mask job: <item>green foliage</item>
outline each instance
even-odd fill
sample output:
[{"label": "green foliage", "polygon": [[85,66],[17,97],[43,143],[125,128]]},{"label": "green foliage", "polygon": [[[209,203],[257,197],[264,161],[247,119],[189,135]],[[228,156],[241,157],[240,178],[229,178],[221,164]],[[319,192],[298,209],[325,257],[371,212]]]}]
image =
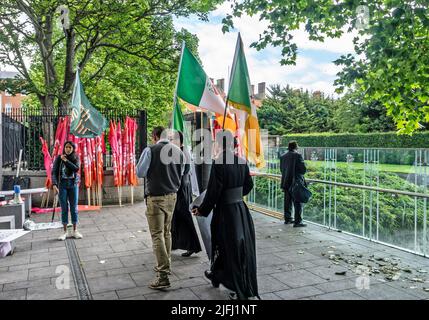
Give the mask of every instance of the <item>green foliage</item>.
[{"label": "green foliage", "polygon": [[263,101],[263,105],[258,112],[258,118],[262,128],[267,129],[271,134],[278,135],[282,135],[292,132],[296,133],[309,132],[321,132],[333,130],[332,123],[333,114],[332,113],[334,100],[326,97],[320,93],[316,93],[312,95],[307,91],[295,90],[289,87],[282,88],[278,85],[269,87],[269,96]]},{"label": "green foliage", "polygon": [[333,113],[334,131],[343,133],[348,132],[364,133],[371,132],[386,132],[395,130],[395,126],[392,117],[388,116],[386,109],[384,106],[376,101],[365,101],[364,97],[358,91],[348,93],[333,104],[334,111]]},{"label": "green foliage", "polygon": [[[429,27],[428,2],[411,0],[321,1],[293,0],[275,1],[259,0],[231,0],[234,11],[223,20],[224,32],[229,31],[233,26],[233,18],[246,13],[250,15],[259,15],[262,20],[268,22],[269,26],[252,46],[259,50],[263,49],[270,45],[282,47],[282,64],[295,64],[298,49],[293,37],[293,32],[303,27],[311,40],[322,41],[326,38],[337,38],[348,32],[354,31],[357,35],[354,40],[355,54],[340,57],[335,63],[344,67],[337,80],[338,91],[342,91],[347,87],[354,88],[364,95],[367,102],[377,101],[386,108],[389,116],[393,117],[399,133],[410,134],[429,122],[429,96],[427,92],[427,85],[429,78]],[[367,8],[369,15],[368,23],[362,26],[360,22],[360,6]]]},{"label": "green foliage", "polygon": [[293,133],[320,132],[363,132],[386,131],[394,131],[394,126],[393,121],[386,115],[386,111],[383,106],[376,102],[366,103],[358,92],[348,93],[344,97],[337,99],[329,98],[321,92],[317,91],[310,94],[308,91],[293,89],[288,86],[282,88],[278,85],[268,88],[269,93],[258,113],[258,117],[262,128],[267,129],[271,135],[283,135]]},{"label": "green foliage", "polygon": [[303,147],[345,147],[368,148],[429,148],[429,131],[425,131],[423,132],[416,132],[412,137],[405,135],[399,135],[395,132],[377,133],[368,133],[364,134],[358,133],[343,133],[339,134],[331,133],[294,134],[289,134],[283,137],[282,138],[282,145],[287,145],[288,141],[293,140],[297,140],[298,144]]}]

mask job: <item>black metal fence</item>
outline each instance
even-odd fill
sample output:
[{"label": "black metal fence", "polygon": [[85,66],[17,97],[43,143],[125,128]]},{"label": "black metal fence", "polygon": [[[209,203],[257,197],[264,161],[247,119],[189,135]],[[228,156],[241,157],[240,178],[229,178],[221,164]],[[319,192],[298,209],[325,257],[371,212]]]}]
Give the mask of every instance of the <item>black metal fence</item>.
[{"label": "black metal fence", "polygon": [[[2,142],[3,158],[3,167],[10,167],[15,168],[18,163],[20,150],[23,149],[21,168],[25,170],[44,170],[44,164],[40,137],[47,141],[49,147],[49,151],[52,152],[55,139],[55,134],[60,117],[67,115],[54,111],[43,114],[39,111],[30,111],[22,109],[14,109],[7,113],[2,113],[2,130],[3,138]],[[136,153],[137,161],[147,142],[147,125],[146,112],[143,110],[114,110],[109,109],[100,111],[108,120],[121,121],[122,126],[127,116],[136,120],[138,125],[138,129],[136,139]],[[108,126],[104,137],[107,151],[104,157],[104,163],[105,167],[111,167],[110,146],[108,140]]]}]

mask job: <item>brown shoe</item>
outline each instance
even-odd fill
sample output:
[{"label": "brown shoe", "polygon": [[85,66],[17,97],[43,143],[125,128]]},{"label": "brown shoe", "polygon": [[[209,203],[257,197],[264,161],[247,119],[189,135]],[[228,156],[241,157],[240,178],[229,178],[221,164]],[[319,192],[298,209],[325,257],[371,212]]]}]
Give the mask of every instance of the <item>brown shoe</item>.
[{"label": "brown shoe", "polygon": [[149,288],[154,289],[163,289],[168,288],[170,287],[170,283],[168,278],[162,278],[158,277],[150,283]]}]

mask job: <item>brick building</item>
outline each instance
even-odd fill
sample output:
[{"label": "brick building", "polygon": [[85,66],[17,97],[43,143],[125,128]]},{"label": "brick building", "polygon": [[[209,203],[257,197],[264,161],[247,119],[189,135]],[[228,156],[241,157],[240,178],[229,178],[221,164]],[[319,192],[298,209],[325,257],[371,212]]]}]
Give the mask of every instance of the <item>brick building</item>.
[{"label": "brick building", "polygon": [[[265,92],[266,88],[266,83],[264,82],[260,82],[262,83],[258,83],[258,91],[259,92],[255,93],[255,85],[251,85],[251,89],[254,99],[253,101],[257,108],[261,107],[262,103],[262,102],[265,98],[266,94]],[[216,87],[219,91],[222,97],[225,98],[225,79],[217,79],[215,84],[212,78],[212,82],[216,85]]]},{"label": "brick building", "polygon": [[[0,106],[1,112],[8,114],[15,110],[21,109],[22,105],[22,102],[25,96],[26,95],[20,94],[12,95],[6,91],[0,91]],[[12,79],[15,79],[19,74],[20,73],[8,71],[0,71],[0,81]]]}]

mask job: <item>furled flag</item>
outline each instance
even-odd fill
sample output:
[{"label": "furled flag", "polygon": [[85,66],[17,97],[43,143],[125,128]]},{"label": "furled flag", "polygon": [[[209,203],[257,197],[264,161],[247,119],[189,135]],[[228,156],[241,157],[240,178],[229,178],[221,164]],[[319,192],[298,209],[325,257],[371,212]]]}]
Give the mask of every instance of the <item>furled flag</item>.
[{"label": "furled flag", "polygon": [[55,136],[54,148],[52,153],[52,157],[56,158],[55,157],[62,154],[63,147],[66,140],[68,136],[69,130],[69,120],[68,116],[60,117],[57,127],[56,131]]},{"label": "furled flag", "polygon": [[182,51],[179,68],[178,80],[176,93],[179,98],[192,105],[221,114],[224,114],[225,105],[218,91],[197,60],[183,42],[182,47]]},{"label": "furled flag", "polygon": [[42,152],[44,156],[44,165],[47,175],[47,177],[45,185],[48,190],[52,185],[52,158],[50,154],[48,149],[47,142],[41,137],[40,136],[40,140],[42,144]]},{"label": "furled flag", "polygon": [[103,184],[103,160],[102,145],[101,138],[100,136],[96,138],[96,147],[95,145],[96,151],[96,161],[97,171],[96,169],[97,177],[97,185],[100,186]]},{"label": "furled flag", "polygon": [[88,145],[88,139],[81,139],[80,143],[82,144],[81,150],[82,150],[84,162],[84,174],[85,186],[86,188],[90,188],[92,186],[91,167],[89,154]]},{"label": "furled flag", "polygon": [[79,76],[79,71],[77,71],[74,86],[71,105],[72,107],[71,123],[70,130],[72,134],[78,137],[92,138],[100,135],[106,127],[107,122],[100,112],[93,107],[86,96]]},{"label": "furled flag", "polygon": [[123,166],[123,155],[122,140],[122,136],[121,125],[119,121],[118,122],[116,128],[117,137],[118,147],[118,158],[119,178],[119,186],[123,186],[124,184],[123,177],[123,173],[122,173],[124,169]]},{"label": "furled flag", "polygon": [[242,145],[243,151],[249,161],[255,164],[259,168],[265,166],[262,143],[255,105],[251,103],[251,88],[249,75],[241,37],[239,33],[238,35],[231,74],[227,99],[229,104],[238,109],[244,111],[239,113],[245,120],[244,134],[242,140]]},{"label": "furled flag", "polygon": [[129,145],[129,159],[128,164],[129,168],[128,172],[129,178],[129,184],[133,186],[137,186],[138,182],[136,172],[136,162],[135,145],[136,137],[137,125],[136,121],[128,117],[126,119],[128,130],[129,139],[128,137]]},{"label": "furled flag", "polygon": [[109,133],[108,138],[111,149],[112,157],[112,162],[114,178],[114,186],[119,186],[120,180],[119,175],[118,152],[118,143],[117,139],[116,126],[114,122],[110,121]]},{"label": "furled flag", "polygon": [[92,181],[92,185],[96,185],[97,179],[97,171],[96,152],[96,141],[95,143],[96,138],[87,139],[90,141],[91,155],[91,163]]},{"label": "furled flag", "polygon": [[122,139],[122,179],[123,185],[127,185],[129,180],[128,181],[129,175],[128,167],[129,155],[129,144],[128,137],[129,139],[128,130],[128,122],[124,121],[126,122],[123,124]]}]

